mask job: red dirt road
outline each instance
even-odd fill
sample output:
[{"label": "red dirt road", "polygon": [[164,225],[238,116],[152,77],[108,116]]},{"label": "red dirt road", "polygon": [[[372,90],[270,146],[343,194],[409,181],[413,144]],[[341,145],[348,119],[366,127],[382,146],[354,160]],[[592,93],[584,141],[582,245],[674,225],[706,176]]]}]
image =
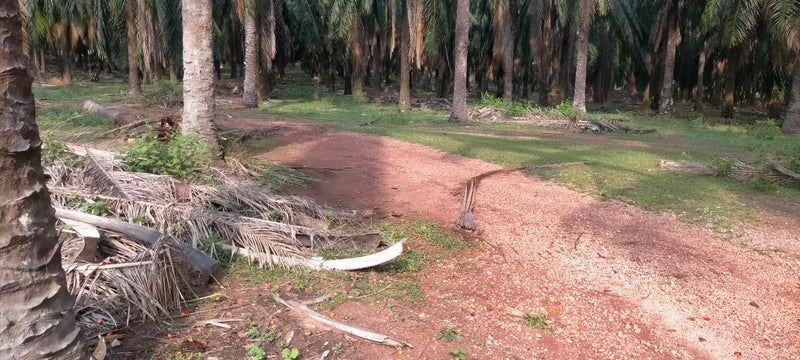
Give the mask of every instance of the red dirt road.
[{"label": "red dirt road", "polygon": [[[654,214],[616,201],[602,202],[557,185],[513,172],[483,179],[477,193],[475,214],[480,240],[462,258],[446,260],[427,268],[421,276],[426,298],[421,309],[389,319],[376,306],[349,302],[337,308],[337,316],[410,342],[416,347],[405,350],[400,357],[389,347],[359,342],[355,358],[372,359],[403,358],[420,359],[447,359],[451,348],[466,348],[474,359],[800,359],[800,250],[800,225],[796,219],[770,214],[770,224],[745,231],[743,242],[783,251],[755,251],[719,237],[704,228],[679,221],[674,216]],[[336,207],[377,208],[378,212],[402,219],[428,219],[453,227],[462,200],[451,192],[469,178],[498,166],[383,137],[328,130],[314,124],[270,122],[284,146],[262,156],[285,164],[338,170],[308,171],[322,181],[309,187],[290,190]],[[526,328],[518,312],[548,314],[553,330]],[[434,339],[436,331],[448,325],[460,330],[463,339],[453,344]]]}]

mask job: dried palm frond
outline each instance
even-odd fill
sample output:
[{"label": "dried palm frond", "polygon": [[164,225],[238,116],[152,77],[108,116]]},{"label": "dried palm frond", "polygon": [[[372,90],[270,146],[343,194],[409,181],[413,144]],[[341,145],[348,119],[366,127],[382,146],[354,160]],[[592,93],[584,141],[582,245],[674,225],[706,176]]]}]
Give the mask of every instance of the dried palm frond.
[{"label": "dried palm frond", "polygon": [[[151,248],[142,245],[113,233],[106,232],[99,245],[96,264],[65,264],[68,291],[77,296],[75,307],[81,327],[87,330],[103,333],[127,324],[132,320],[142,319],[161,321],[171,310],[180,309],[184,301],[184,293],[190,289],[187,282],[188,267],[172,255],[175,250],[169,246],[167,241],[161,241]],[[64,249],[75,248],[72,244],[81,240],[73,237],[65,240]]]},{"label": "dried palm frond", "polygon": [[323,247],[346,243],[351,247],[355,240],[345,234],[334,233],[327,229],[328,215],[324,209],[307,198],[276,195],[250,181],[238,181],[223,175],[226,185],[218,186],[187,184],[168,176],[120,171],[121,164],[114,153],[73,146],[74,153],[84,156],[84,171],[76,171],[60,177],[66,179],[51,188],[53,202],[61,207],[78,210],[87,202],[105,202],[111,215],[153,227],[163,234],[171,234],[195,247],[212,234],[219,234],[223,243],[261,253],[277,255],[262,266],[292,266],[292,262],[279,260],[293,258],[301,261],[309,257],[303,247]]},{"label": "dried palm frond", "polygon": [[132,198],[123,188],[115,176],[110,173],[112,169],[108,162],[104,163],[99,156],[97,159],[90,150],[85,157],[85,169],[82,175],[83,186],[92,190],[98,193],[107,194],[131,200]]}]

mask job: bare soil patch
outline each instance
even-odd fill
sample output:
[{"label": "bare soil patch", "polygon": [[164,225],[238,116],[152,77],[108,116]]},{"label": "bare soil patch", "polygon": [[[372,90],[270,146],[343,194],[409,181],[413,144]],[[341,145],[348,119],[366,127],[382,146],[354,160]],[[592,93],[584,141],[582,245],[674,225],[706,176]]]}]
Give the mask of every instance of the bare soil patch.
[{"label": "bare soil patch", "polygon": [[[800,324],[797,243],[800,226],[794,217],[781,216],[781,223],[758,227],[742,236],[745,243],[782,246],[785,251],[753,251],[698,226],[687,224],[668,214],[655,214],[616,201],[602,202],[551,183],[514,173],[487,178],[479,186],[475,211],[480,240],[460,258],[442,261],[425,270],[422,276],[426,299],[420,309],[388,320],[376,306],[355,302],[340,305],[336,313],[350,317],[353,323],[379,329],[416,345],[401,356],[422,359],[448,358],[450,348],[467,348],[471,358],[546,359],[800,359],[800,344],[796,341]],[[310,196],[333,207],[374,208],[380,214],[402,221],[409,219],[431,219],[450,226],[458,216],[461,199],[451,192],[469,178],[498,166],[387,138],[336,131],[319,132],[319,126],[295,122],[276,134],[284,145],[263,157],[294,166],[345,169],[341,171],[309,171],[322,181],[306,188],[290,189],[292,193]],[[357,341],[354,358],[389,358],[394,352],[382,346]],[[529,329],[517,313],[546,314],[551,322],[551,330]],[[461,342],[447,343],[435,339],[435,332],[446,325],[461,330]]]},{"label": "bare soil patch", "polygon": [[[136,327],[122,333],[124,347],[115,351],[118,356],[173,358],[178,350],[204,352],[205,358],[240,359],[248,357],[245,346],[253,342],[246,333],[252,320],[262,332],[274,331],[282,338],[294,331],[291,347],[302,348],[302,359],[318,359],[328,350],[327,359],[451,359],[450,349],[468,349],[468,359],[800,359],[800,244],[800,223],[793,205],[782,204],[774,213],[770,204],[759,202],[761,226],[744,225],[741,239],[725,239],[700,226],[686,224],[670,214],[656,214],[616,201],[603,202],[557,185],[515,172],[488,177],[479,184],[474,212],[478,231],[467,236],[474,243],[458,257],[443,260],[424,269],[418,278],[426,300],[417,306],[388,298],[389,305],[364,301],[348,301],[328,311],[341,321],[380,332],[415,345],[398,353],[395,349],[346,336],[305,321],[272,300],[272,291],[302,297],[309,296],[285,283],[252,283],[234,276],[208,289],[225,293],[223,298],[190,308],[169,328]],[[310,186],[285,189],[286,193],[308,196],[333,208],[373,209],[373,222],[431,220],[454,229],[462,198],[453,194],[470,178],[499,166],[388,138],[331,130],[314,123],[295,120],[266,121],[249,117],[245,111],[217,117],[222,128],[267,129],[282,145],[261,157],[298,168],[320,180]],[[317,289],[324,292],[347,288],[348,282],[377,281],[392,275],[352,271],[345,280],[330,278],[330,288]],[[587,141],[625,141],[583,134],[546,132],[529,135],[551,139],[584,135]],[[198,326],[197,320],[221,318],[248,319],[225,329],[209,325]],[[526,326],[522,313],[547,316],[549,329],[537,329]],[[451,343],[436,339],[436,332],[448,326],[458,330],[461,339]],[[278,340],[266,345],[269,354],[279,353]],[[746,203],[756,203],[760,199],[740,199]],[[486,131],[485,136],[507,135]]]}]

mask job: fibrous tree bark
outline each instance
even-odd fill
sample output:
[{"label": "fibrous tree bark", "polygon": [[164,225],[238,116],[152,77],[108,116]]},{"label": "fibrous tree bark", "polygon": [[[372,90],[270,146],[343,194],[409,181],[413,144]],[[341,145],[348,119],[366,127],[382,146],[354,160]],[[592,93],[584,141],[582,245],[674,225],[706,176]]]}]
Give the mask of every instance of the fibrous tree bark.
[{"label": "fibrous tree bark", "polygon": [[469,20],[470,16],[469,7],[469,0],[457,0],[455,31],[455,54],[454,93],[451,117],[450,120],[455,122],[468,120],[468,113],[466,101],[467,62],[469,35]]},{"label": "fibrous tree bark", "polygon": [[789,134],[800,134],[800,56],[796,55],[795,57],[794,74],[788,101],[783,116],[782,132]]},{"label": "fibrous tree bark", "polygon": [[662,84],[660,91],[658,110],[658,114],[667,114],[671,113],[674,100],[673,97],[673,84],[675,60],[677,47],[681,40],[680,30],[678,26],[679,4],[679,0],[670,0],[668,5],[667,14],[668,18],[667,33],[667,38],[664,61],[664,70]]},{"label": "fibrous tree bark", "polygon": [[703,48],[701,52],[699,57],[698,68],[698,74],[695,89],[693,103],[694,101],[694,109],[701,109],[704,101],[704,88],[705,90],[704,78],[706,59],[706,50],[708,46],[708,39],[704,43]]},{"label": "fibrous tree bark", "polygon": [[513,98],[513,71],[514,49],[514,32],[512,12],[512,0],[499,0],[497,3],[495,18],[495,27],[497,31],[495,38],[494,50],[496,58],[501,56],[503,76],[503,98],[506,105],[511,105]]},{"label": "fibrous tree bark", "polygon": [[72,308],[72,298],[67,292],[55,224],[54,213],[41,164],[41,142],[35,122],[35,106],[31,88],[32,81],[27,68],[28,60],[23,50],[22,19],[17,0],[0,0],[0,64],[0,176],[3,180],[0,186],[0,310],[0,359],[75,359],[87,357]]},{"label": "fibrous tree bark", "polygon": [[595,0],[580,0],[579,7],[579,25],[576,47],[577,56],[575,80],[573,106],[582,113],[586,113],[585,98],[586,76],[588,45],[588,34],[591,24],[595,8]]},{"label": "fibrous tree bark", "polygon": [[363,86],[365,69],[364,63],[363,38],[363,28],[361,21],[360,14],[355,14],[353,19],[350,38],[350,48],[352,60],[352,95],[356,98],[363,98],[364,96]]},{"label": "fibrous tree bark", "polygon": [[137,58],[138,43],[137,28],[136,23],[137,19],[136,12],[136,5],[134,0],[126,0],[125,3],[127,38],[128,64],[128,93],[131,98],[135,98],[141,95],[142,91],[141,86],[141,81],[139,77],[139,70]]},{"label": "fibrous tree bark", "polygon": [[212,41],[212,31],[211,0],[182,0],[182,9],[184,82],[183,87],[184,108],[182,122],[182,134],[187,135],[195,135],[216,154],[221,153],[214,129],[215,104]]},{"label": "fibrous tree bark", "polygon": [[71,31],[72,31],[70,23],[67,21],[65,21],[64,28],[64,32],[62,42],[62,80],[65,85],[71,82]]},{"label": "fibrous tree bark", "polygon": [[261,20],[259,24],[260,38],[260,57],[261,67],[260,96],[263,98],[268,98],[272,91],[273,71],[273,63],[276,53],[276,41],[275,32],[276,28],[275,13],[275,4],[273,0],[264,1],[265,5],[264,11],[260,14]]},{"label": "fibrous tree bark", "polygon": [[735,98],[735,89],[738,67],[741,55],[742,55],[742,45],[736,45],[729,51],[727,60],[725,63],[725,69],[724,71],[725,77],[723,99],[721,114],[724,117],[732,118],[735,114],[734,104]]},{"label": "fibrous tree bark", "polygon": [[400,112],[406,112],[411,109],[410,82],[410,31],[409,15],[411,4],[409,4],[412,0],[401,1],[402,5],[400,27],[401,27],[400,46],[399,87],[398,108]]},{"label": "fibrous tree bark", "polygon": [[245,17],[244,21],[245,49],[244,70],[243,93],[243,103],[245,107],[254,108],[258,106],[258,95],[257,91],[258,75],[258,48],[259,44],[254,5],[253,0],[245,1]]}]

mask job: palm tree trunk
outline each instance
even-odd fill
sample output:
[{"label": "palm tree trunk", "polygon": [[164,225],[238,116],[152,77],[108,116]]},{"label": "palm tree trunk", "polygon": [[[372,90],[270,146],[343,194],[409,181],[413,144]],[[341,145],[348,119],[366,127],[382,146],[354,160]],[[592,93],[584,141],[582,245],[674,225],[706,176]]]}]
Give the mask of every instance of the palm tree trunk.
[{"label": "palm tree trunk", "polygon": [[795,55],[795,60],[794,73],[789,97],[783,116],[783,122],[781,130],[785,133],[790,134],[800,134],[800,55]]},{"label": "palm tree trunk", "polygon": [[401,31],[400,46],[400,60],[399,89],[398,108],[400,112],[406,112],[411,109],[410,82],[410,32],[409,15],[410,7],[408,3],[410,0],[402,1],[403,7],[401,14],[402,19],[400,22]]},{"label": "palm tree trunk", "polygon": [[659,114],[667,114],[672,112],[672,107],[674,102],[673,93],[673,83],[675,60],[677,47],[681,40],[681,36],[678,26],[678,0],[671,0],[669,5],[670,7],[667,14],[668,18],[667,41],[664,62],[664,70],[660,92],[658,111]]},{"label": "palm tree trunk", "polygon": [[62,81],[65,85],[71,82],[71,27],[69,22],[65,22],[65,28],[63,37],[62,48]]},{"label": "palm tree trunk", "polygon": [[382,55],[380,38],[377,34],[372,37],[371,52],[371,59],[372,63],[370,67],[371,69],[369,80],[370,86],[374,91],[380,89],[381,79],[382,59]]},{"label": "palm tree trunk", "polygon": [[551,105],[550,89],[552,89],[553,75],[553,69],[551,65],[552,40],[552,36],[551,10],[552,6],[551,1],[547,1],[544,5],[543,23],[541,36],[542,46],[540,53],[540,65],[538,70],[540,86],[539,93],[539,101],[540,105],[545,106]]},{"label": "palm tree trunk", "polygon": [[734,105],[735,97],[735,88],[737,76],[738,66],[741,54],[741,45],[737,45],[729,51],[728,58],[725,67],[725,80],[723,104],[721,114],[723,117],[730,118],[734,117],[735,113]]},{"label": "palm tree trunk", "polygon": [[178,71],[175,64],[172,61],[169,66],[169,79],[171,83],[177,83],[178,81]]},{"label": "palm tree trunk", "polygon": [[214,77],[212,43],[212,31],[211,0],[182,0],[183,53],[184,75],[183,93],[184,105],[182,124],[182,134],[187,135],[195,135],[211,149],[214,154],[220,154],[220,149],[214,129],[215,102],[214,89]]},{"label": "palm tree trunk", "polygon": [[261,64],[261,97],[268,98],[272,91],[273,79],[273,61],[275,58],[276,50],[275,23],[274,4],[273,0],[267,0],[265,12],[261,14],[260,40],[261,48],[261,54],[260,58]]},{"label": "palm tree trunk", "polygon": [[458,0],[457,4],[455,26],[455,55],[454,92],[452,110],[450,120],[456,122],[468,120],[468,113],[466,101],[466,96],[467,90],[466,86],[467,78],[467,62],[469,38],[469,25],[470,17],[469,0]]},{"label": "palm tree trunk", "polygon": [[580,0],[579,9],[580,14],[578,35],[576,45],[577,58],[574,91],[573,106],[582,113],[586,112],[585,100],[586,78],[588,43],[588,32],[591,24],[594,8],[594,0]]},{"label": "palm tree trunk", "polygon": [[40,74],[44,75],[46,71],[45,52],[44,48],[43,47],[39,49],[39,54],[40,54],[39,58],[40,62],[39,66]]},{"label": "palm tree trunk", "polygon": [[502,80],[498,77],[498,82],[502,81],[502,88],[498,87],[498,92],[502,90],[504,102],[508,105],[511,105],[513,98],[513,71],[514,49],[514,39],[513,28],[512,7],[511,0],[498,0],[496,10],[496,16],[498,33],[496,37],[495,52],[499,51],[502,58],[502,71],[503,75]]},{"label": "palm tree trunk", "polygon": [[697,82],[695,87],[694,98],[694,108],[697,109],[703,108],[702,107],[704,99],[704,91],[705,87],[704,80],[705,65],[706,59],[706,51],[708,44],[708,40],[706,40],[701,51],[699,59],[698,68]]},{"label": "palm tree trunk", "polygon": [[254,108],[258,106],[258,94],[257,90],[258,76],[258,49],[259,43],[255,16],[251,10],[246,10],[244,25],[245,39],[245,59],[244,63],[245,71],[243,85],[243,103],[246,108]]},{"label": "palm tree trunk", "polygon": [[352,59],[352,94],[354,98],[363,98],[364,94],[363,87],[365,67],[364,63],[363,46],[363,28],[361,23],[360,14],[356,13],[354,16],[351,32],[352,31],[350,39],[351,40],[350,47]]},{"label": "palm tree trunk", "polygon": [[0,215],[3,224],[0,234],[0,327],[2,334],[0,344],[0,359],[77,359],[87,357],[72,308],[72,298],[67,292],[55,225],[54,213],[41,164],[41,144],[35,119],[35,105],[31,89],[32,81],[27,69],[28,59],[23,52],[22,19],[17,0],[0,0],[0,48],[0,113],[4,114],[0,119],[0,177],[4,180],[0,186]]},{"label": "palm tree trunk", "polygon": [[128,65],[128,95],[134,99],[141,95],[142,91],[141,86],[141,81],[139,77],[139,71],[137,57],[138,42],[136,22],[136,3],[132,0],[126,0],[125,3],[127,37]]}]

